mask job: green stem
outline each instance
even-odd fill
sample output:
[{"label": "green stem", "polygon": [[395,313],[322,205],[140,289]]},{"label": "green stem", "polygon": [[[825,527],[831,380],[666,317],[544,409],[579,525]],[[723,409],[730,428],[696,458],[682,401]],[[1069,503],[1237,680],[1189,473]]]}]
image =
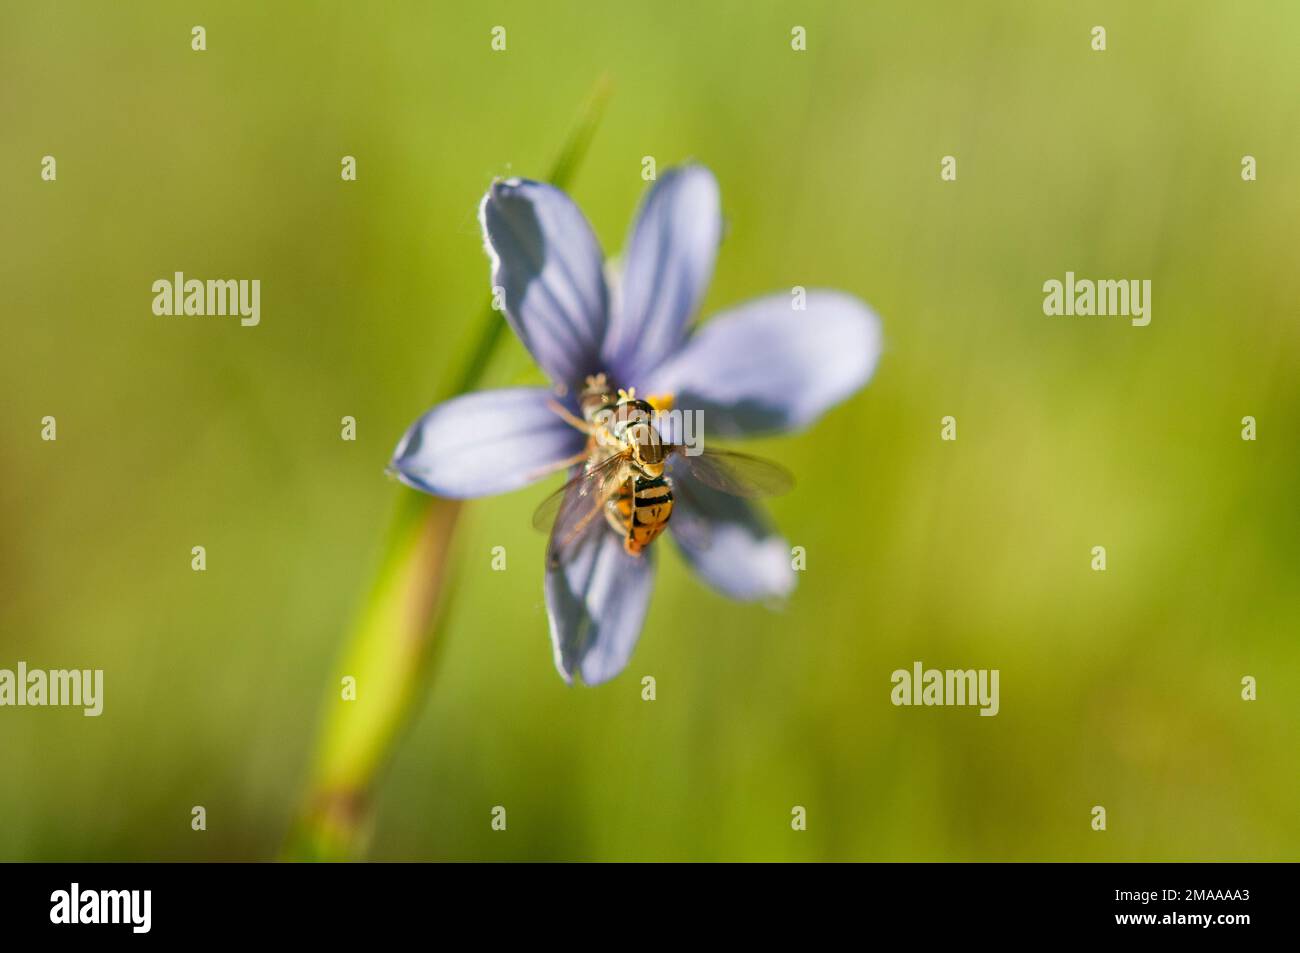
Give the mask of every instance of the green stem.
[{"label": "green stem", "polygon": [[[402,486],[387,537],[379,572],[350,634],[326,700],[325,713],[306,794],[286,847],[285,857],[300,860],[350,860],[362,855],[371,818],[372,795],[379,775],[392,756],[396,743],[415,715],[429,685],[433,652],[450,601],[455,565],[455,532],[463,506],[462,502],[432,497]],[[601,79],[550,174],[551,183],[566,188],[587,151],[609,95],[609,83]],[[489,304],[456,386],[446,397],[479,387],[507,323]]]}]

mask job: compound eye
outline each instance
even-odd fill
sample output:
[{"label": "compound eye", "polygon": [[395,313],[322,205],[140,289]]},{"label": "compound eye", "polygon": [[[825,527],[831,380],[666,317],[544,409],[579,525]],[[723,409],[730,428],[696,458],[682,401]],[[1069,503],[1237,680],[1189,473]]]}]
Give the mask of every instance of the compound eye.
[{"label": "compound eye", "polygon": [[643,425],[636,428],[635,437],[641,462],[648,464],[658,464],[663,462],[665,458],[665,449],[657,432],[652,426]]}]

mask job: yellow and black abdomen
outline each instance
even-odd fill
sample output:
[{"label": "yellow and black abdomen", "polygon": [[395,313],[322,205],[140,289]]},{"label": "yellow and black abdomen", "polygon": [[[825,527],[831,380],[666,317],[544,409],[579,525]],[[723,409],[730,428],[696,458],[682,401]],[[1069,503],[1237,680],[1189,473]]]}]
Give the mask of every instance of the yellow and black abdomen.
[{"label": "yellow and black abdomen", "polygon": [[638,554],[663,532],[671,515],[673,504],[671,485],[665,477],[636,476],[623,484],[618,493],[608,504],[607,516],[611,526],[624,535],[624,545],[627,553]]}]

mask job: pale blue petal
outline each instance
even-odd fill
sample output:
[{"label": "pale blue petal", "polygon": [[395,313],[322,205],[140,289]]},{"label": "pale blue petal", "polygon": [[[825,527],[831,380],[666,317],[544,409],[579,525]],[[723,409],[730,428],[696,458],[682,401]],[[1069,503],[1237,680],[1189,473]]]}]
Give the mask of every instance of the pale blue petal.
[{"label": "pale blue petal", "polygon": [[680,345],[689,319],[695,314],[711,280],[721,231],[721,214],[718,184],[710,171],[702,166],[686,166],[664,172],[647,194],[640,209],[625,251],[619,303],[614,311],[603,353],[607,367],[624,386],[661,362]]},{"label": "pale blue petal", "polygon": [[653,582],[653,567],[650,549],[635,557],[625,552],[622,538],[603,526],[594,531],[569,561],[558,569],[546,569],[545,594],[556,667],[567,682],[577,673],[586,685],[595,685],[613,678],[625,668],[638,639],[646,615]]},{"label": "pale blue petal", "polygon": [[857,298],[839,291],[807,291],[806,310],[794,310],[790,294],[772,295],[738,307],[709,320],[694,333],[680,351],[635,386],[649,394],[674,393],[676,408],[702,411],[706,447],[709,436],[730,437],[800,429],[812,424],[819,416],[860,389],[871,378],[881,352],[880,319]]},{"label": "pale blue petal", "polygon": [[742,601],[785,598],[793,591],[796,582],[788,542],[772,531],[764,514],[750,502],[715,490],[694,479],[679,466],[672,470],[674,505],[669,528],[685,559],[703,580],[723,595]]},{"label": "pale blue petal", "polygon": [[519,388],[478,392],[459,396],[434,407],[415,422],[399,442],[389,467],[402,482],[422,491],[445,497],[472,498],[519,489],[555,471],[560,463],[582,451],[586,438],[549,408],[550,392],[541,388]]},{"label": "pale blue petal", "polygon": [[608,295],[603,272],[603,256],[597,240],[581,211],[561,190],[547,184],[511,178],[494,182],[480,205],[480,220],[492,265],[492,286],[503,288],[507,321],[542,369],[556,382],[572,388],[587,376],[600,370],[600,349],[607,327]]}]

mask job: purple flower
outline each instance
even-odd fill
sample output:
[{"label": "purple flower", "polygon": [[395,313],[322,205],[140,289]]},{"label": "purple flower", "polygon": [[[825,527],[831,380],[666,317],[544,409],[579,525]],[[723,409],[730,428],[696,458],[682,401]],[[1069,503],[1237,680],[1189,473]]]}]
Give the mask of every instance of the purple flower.
[{"label": "purple flower", "polygon": [[[571,410],[587,376],[604,373],[613,387],[634,388],[642,395],[672,395],[676,409],[701,411],[710,436],[735,437],[802,429],[867,383],[880,353],[879,320],[861,301],[842,292],[809,290],[802,310],[791,292],[778,293],[731,309],[693,330],[687,329],[711,278],[721,231],[720,191],[711,172],[693,164],[664,173],[644,198],[627,246],[620,283],[610,287],[600,246],[583,214],[563,192],[547,184],[520,179],[496,180],[481,203],[480,216],[495,286],[504,290],[506,320],[556,387],[494,390],[467,394],[438,405],[417,420],[396,447],[391,469],[409,486],[444,497],[478,497],[518,489],[582,460],[587,438],[554,412],[556,400]],[[638,556],[626,553],[621,536],[603,526],[563,563],[546,568],[545,593],[556,666],[567,682],[577,673],[587,685],[605,682],[625,668],[641,630],[652,589],[654,545]],[[731,599],[752,600],[785,597],[795,586],[789,548],[751,502],[712,489],[670,463],[676,501],[668,527],[685,559],[706,582]]]}]

